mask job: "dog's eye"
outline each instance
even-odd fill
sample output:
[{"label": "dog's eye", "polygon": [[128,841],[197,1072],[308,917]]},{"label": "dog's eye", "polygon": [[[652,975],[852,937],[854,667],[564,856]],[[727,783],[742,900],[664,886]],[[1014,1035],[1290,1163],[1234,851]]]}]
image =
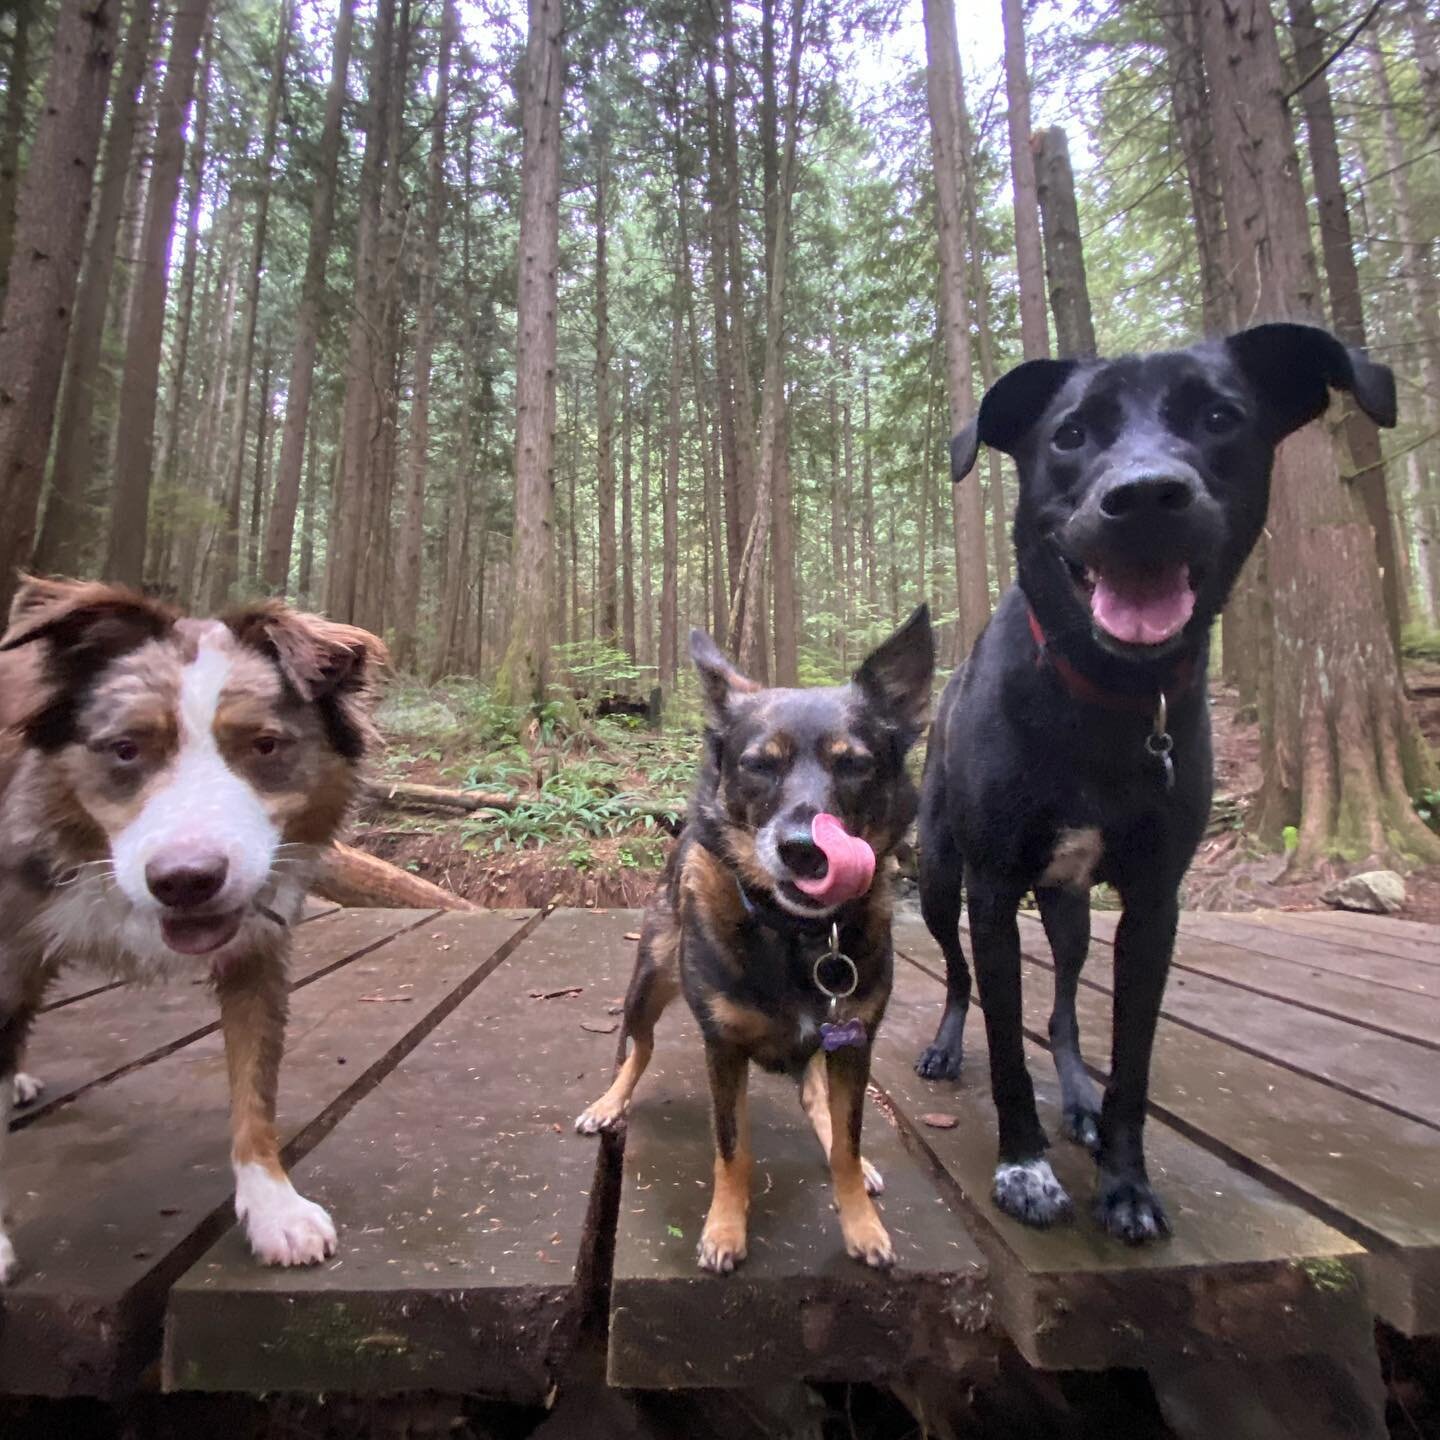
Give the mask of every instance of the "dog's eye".
[{"label": "dog's eye", "polygon": [[1218,402],[1207,407],[1202,416],[1202,426],[1208,433],[1216,435],[1227,433],[1234,429],[1242,422],[1243,416],[1235,406],[1227,402]]},{"label": "dog's eye", "polygon": [[1082,427],[1076,422],[1068,421],[1059,426],[1051,439],[1055,448],[1064,451],[1078,450],[1085,444],[1086,436]]},{"label": "dog's eye", "polygon": [[738,766],[748,774],[759,777],[768,777],[777,774],[779,763],[777,757],[761,752],[741,753],[738,759]]},{"label": "dog's eye", "polygon": [[282,744],[281,737],[271,734],[262,734],[256,736],[252,742],[253,753],[262,758],[274,756],[280,749]]},{"label": "dog's eye", "polygon": [[835,772],[842,777],[854,779],[868,775],[873,769],[873,758],[869,755],[851,751],[837,756],[834,766]]},{"label": "dog's eye", "polygon": [[140,756],[140,747],[136,741],[128,737],[122,737],[110,742],[108,747],[109,753],[114,760],[123,765],[133,764]]}]

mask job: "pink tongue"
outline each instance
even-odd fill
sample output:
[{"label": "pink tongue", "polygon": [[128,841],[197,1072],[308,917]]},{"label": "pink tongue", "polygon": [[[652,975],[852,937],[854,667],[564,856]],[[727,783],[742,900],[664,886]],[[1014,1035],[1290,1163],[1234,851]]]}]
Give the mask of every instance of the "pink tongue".
[{"label": "pink tongue", "polygon": [[1188,566],[1181,564],[1167,571],[1112,574],[1093,571],[1094,587],[1091,599],[1092,615],[1097,625],[1114,638],[1126,644],[1155,645],[1171,638],[1183,628],[1193,613],[1195,598],[1189,584]]},{"label": "pink tongue", "polygon": [[793,883],[806,895],[823,905],[837,905],[865,894],[872,884],[876,863],[874,851],[864,839],[849,834],[837,817],[821,812],[812,821],[812,841],[826,855],[827,873],[818,879],[798,879]]}]

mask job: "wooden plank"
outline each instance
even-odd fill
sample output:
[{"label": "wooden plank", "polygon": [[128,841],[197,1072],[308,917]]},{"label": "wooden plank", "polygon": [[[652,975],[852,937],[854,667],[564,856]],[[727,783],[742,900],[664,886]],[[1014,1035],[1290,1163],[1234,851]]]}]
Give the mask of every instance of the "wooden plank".
[{"label": "wooden plank", "polygon": [[[1407,1334],[1440,1333],[1440,1210],[1433,1198],[1440,1190],[1440,1134],[1431,1126],[1401,1118],[1328,1085],[1162,1017],[1157,1029],[1151,1088],[1151,1112],[1237,1167],[1254,1175],[1366,1247],[1369,1288],[1377,1313]],[[1091,984],[1081,983],[1077,1006],[1085,1061],[1098,1077],[1108,1068],[1111,998]],[[1052,994],[1052,974],[1045,965],[1026,961],[1024,998],[1027,1032],[1037,1040],[1045,1036]],[[907,922],[903,945],[936,966],[940,957],[922,926]],[[967,1044],[973,1045],[979,1026],[968,1031]]]},{"label": "wooden plank", "polygon": [[1225,943],[1260,954],[1304,964],[1311,968],[1363,979],[1372,984],[1393,988],[1411,994],[1430,996],[1440,995],[1440,972],[1432,965],[1348,947],[1343,938],[1333,940],[1297,935],[1206,912],[1186,912],[1183,922],[1184,934]]},{"label": "wooden plank", "polygon": [[952,1370],[990,1348],[984,1262],[964,1226],[906,1150],[893,1124],[872,1104],[866,1113],[863,1149],[885,1177],[886,1189],[877,1202],[898,1254],[891,1273],[873,1272],[846,1255],[832,1204],[827,1165],[790,1081],[751,1069],[750,1112],[756,1167],[747,1259],[732,1275],[716,1276],[697,1269],[696,1250],[710,1196],[713,1159],[703,1047],[684,1000],[675,1003],[659,1025],[654,1059],[637,1092],[628,1127],[613,1267],[608,1378],[612,1385],[651,1389],[750,1386],[801,1379],[879,1381],[922,1363]]},{"label": "wooden plank", "polygon": [[1263,910],[1225,916],[1229,919],[1304,936],[1338,941],[1351,948],[1408,959],[1433,966],[1440,966],[1440,926],[1400,920],[1393,917],[1364,915],[1353,912],[1291,912]]},{"label": "wooden plank", "polygon": [[[551,916],[372,1091],[294,1171],[297,1186],[340,1218],[341,1250],[334,1262],[309,1270],[262,1270],[251,1262],[238,1231],[231,1231],[182,1278],[171,1294],[163,1374],[168,1388],[369,1392],[417,1389],[474,1392],[537,1404],[551,1392],[579,1325],[584,1266],[591,1251],[598,1151],[594,1141],[574,1134],[571,1122],[612,1069],[617,1035],[581,1029],[617,1025],[606,1010],[623,991],[634,952],[622,936],[639,924],[635,913],[564,911]],[[496,929],[493,915],[448,915],[445,932],[453,944],[483,954]],[[543,1000],[530,993],[582,986],[580,995]],[[256,1336],[256,1343],[236,1346],[236,1334]]]},{"label": "wooden plank", "polygon": [[[12,1122],[12,1130],[27,1127],[92,1086],[110,1081],[129,1070],[152,1062],[219,1029],[218,1003],[200,962],[201,977],[152,987],[110,986],[39,1018],[27,1049],[26,1068],[45,1083],[42,1099],[18,1114]],[[317,974],[363,955],[441,912],[352,910],[298,929],[289,968],[292,989],[310,982]]]},{"label": "wooden plank", "polygon": [[[875,1077],[912,1127],[912,1134],[944,1172],[988,1259],[999,1324],[1030,1362],[1049,1369],[1095,1369],[1118,1365],[1154,1368],[1206,1358],[1238,1361],[1253,1353],[1308,1354],[1344,1347],[1368,1331],[1371,1316],[1364,1294],[1361,1246],[1161,1122],[1147,1126],[1148,1160],[1175,1229],[1170,1240],[1147,1247],[1129,1248],[1103,1234],[1089,1213],[1095,1170],[1088,1154],[1059,1140],[1048,1157],[1077,1204],[1073,1223],[1042,1232],[1002,1214],[989,1199],[996,1158],[996,1132],[983,1024],[977,1014],[967,1028],[965,1077],[960,1084],[920,1080],[912,1060],[934,1032],[943,992],[935,979],[902,962]],[[1033,1042],[1027,1048],[1043,1120],[1052,1135],[1060,1134],[1058,1089],[1049,1055]],[[939,954],[909,926],[900,943],[933,964]],[[936,1129],[916,1121],[928,1111],[952,1115],[955,1128]]]},{"label": "wooden plank", "polygon": [[[1440,996],[1420,996],[1377,985],[1365,979],[1314,968],[1302,962],[1278,959],[1235,946],[1196,937],[1182,924],[1173,964],[1174,972],[1207,976],[1243,991],[1267,996],[1391,1036],[1408,1040],[1432,1050],[1440,1050]],[[1092,936],[1097,941],[1110,946],[1119,916],[1109,912],[1092,913]],[[1037,959],[1046,957],[1044,940],[1035,938],[1030,946]],[[1040,929],[1037,917],[1024,916],[1036,929]],[[1248,1003],[1237,994],[1236,1007]],[[1184,977],[1177,974],[1172,986]]]},{"label": "wooden plank", "polygon": [[[11,1137],[6,1168],[12,1196],[14,1238],[22,1269],[5,1294],[0,1336],[0,1391],[52,1395],[108,1395],[126,1390],[159,1350],[165,1295],[172,1281],[233,1222],[232,1178],[228,1158],[228,1092],[221,1036],[212,1034],[98,1088]],[[306,1151],[423,1036],[435,1016],[487,971],[483,947],[454,945],[445,934],[452,917],[442,917],[320,977],[294,993],[279,1099],[280,1126],[290,1162]],[[522,929],[508,917],[495,916],[492,948],[513,939]],[[405,1003],[365,1003],[375,993],[408,996]]]},{"label": "wooden plank", "polygon": [[[1171,1020],[1323,1082],[1395,1114],[1440,1129],[1440,1089],[1433,1082],[1440,1045],[1428,1035],[1419,1043],[1259,992],[1249,992],[1182,965],[1171,972],[1161,1012]],[[1113,952],[1108,944],[1093,945],[1081,982],[1110,996],[1114,992]],[[1033,961],[1049,966],[1052,959],[1040,923],[1036,920],[1022,927],[1022,944]],[[1407,996],[1402,1003],[1418,1008],[1427,1007],[1427,1000]],[[1180,951],[1185,956],[1196,942],[1181,940]]]}]

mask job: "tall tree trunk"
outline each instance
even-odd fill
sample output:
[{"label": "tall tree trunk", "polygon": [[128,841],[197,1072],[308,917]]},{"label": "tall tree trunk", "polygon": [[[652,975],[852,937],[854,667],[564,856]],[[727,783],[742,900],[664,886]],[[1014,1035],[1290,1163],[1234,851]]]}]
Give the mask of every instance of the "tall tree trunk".
[{"label": "tall tree trunk", "polygon": [[641,429],[641,545],[640,565],[641,585],[641,622],[640,647],[642,664],[658,666],[655,641],[652,575],[651,518],[651,492],[650,481],[651,469],[650,404],[647,396],[643,403]]},{"label": "tall tree trunk", "polygon": [[355,610],[373,433],[378,427],[380,404],[375,381],[383,324],[381,225],[382,187],[391,103],[396,0],[377,0],[371,47],[365,141],[359,177],[352,314],[347,343],[340,479],[333,500],[333,519],[327,552],[325,608],[334,619],[352,620]]},{"label": "tall tree trunk", "polygon": [[1220,336],[1236,328],[1235,301],[1211,114],[1211,104],[1199,34],[1199,0],[1176,0],[1156,7],[1166,53],[1172,108],[1186,171],[1201,280],[1201,305],[1205,335]]},{"label": "tall tree trunk", "polygon": [[1440,534],[1437,530],[1430,483],[1418,450],[1412,449],[1407,457],[1407,489],[1415,543],[1415,586],[1423,616],[1427,624],[1433,627],[1440,623]]},{"label": "tall tree trunk", "polygon": [[662,579],[660,599],[658,668],[661,686],[674,687],[678,672],[678,495],[680,471],[681,419],[682,329],[680,295],[681,279],[677,273],[675,294],[672,300],[671,355],[667,397],[667,440],[666,461],[662,484]]},{"label": "tall tree trunk", "polygon": [[94,405],[117,242],[135,133],[139,97],[150,54],[153,0],[141,0],[130,15],[104,143],[102,168],[68,348],[65,381],[55,432],[50,484],[36,549],[36,566],[46,573],[74,573],[96,524],[89,502],[97,471]]},{"label": "tall tree trunk", "polygon": [[783,375],[791,197],[795,186],[799,115],[800,61],[803,41],[804,0],[793,0],[783,139],[778,182],[778,201],[766,313],[765,362],[759,456],[756,477],[754,513],[750,523],[740,569],[740,583],[729,618],[730,644],[744,670],[763,680],[768,670],[764,601],[765,557],[771,532],[774,478],[784,399]]},{"label": "tall tree trunk", "polygon": [[[963,212],[959,184],[970,163],[963,141],[965,134],[963,80],[960,68],[953,0],[926,0],[923,6],[927,61],[927,95],[936,186],[941,313],[945,342],[947,388],[952,434],[961,430],[974,414],[973,375],[970,342]],[[969,652],[989,616],[989,591],[986,566],[986,534],[978,468],[954,486],[953,497],[959,611],[956,636],[956,662]],[[927,452],[925,464],[935,463]]]},{"label": "tall tree trunk", "polygon": [[314,536],[320,463],[319,456],[318,424],[310,429],[307,439],[308,455],[305,468],[301,520],[301,541],[296,592],[299,604],[303,607],[311,605],[314,559]]},{"label": "tall tree trunk", "polygon": [[615,469],[613,451],[613,419],[610,396],[611,349],[609,327],[608,222],[609,185],[608,117],[597,120],[595,198],[595,302],[596,348],[594,374],[596,405],[597,451],[598,557],[595,604],[598,639],[613,646],[619,636],[615,506]]},{"label": "tall tree trunk", "polygon": [[[176,521],[182,518],[179,479],[182,444],[182,428],[188,384],[201,213],[203,206],[209,104],[208,97],[215,27],[207,27],[203,48],[200,85],[197,92],[194,132],[188,161],[186,234],[181,271],[179,309],[176,325],[171,393],[158,469],[162,491],[173,520],[167,534],[170,552],[157,572],[164,581],[172,577]],[[71,567],[58,563],[52,567],[63,572]],[[198,393],[190,409],[199,410]]]},{"label": "tall tree trunk", "polygon": [[1043,358],[1049,354],[1044,270],[1034,158],[1031,142],[1030,87],[1028,76],[1022,0],[1002,0],[1009,145],[1013,192],[1022,347],[1024,359]]},{"label": "tall tree trunk", "polygon": [[633,423],[633,405],[630,358],[626,355],[622,369],[621,510],[621,549],[622,643],[626,654],[633,663],[637,658],[637,645],[634,576],[635,565],[632,473],[633,451],[632,437]]},{"label": "tall tree trunk", "polygon": [[20,156],[26,123],[30,84],[30,29],[37,7],[36,0],[12,0],[13,27],[7,63],[3,132],[0,136],[0,292],[3,292],[12,256],[20,166]]},{"label": "tall tree trunk", "polygon": [[265,590],[283,594],[288,581],[295,515],[320,333],[324,318],[325,279],[333,225],[346,86],[354,26],[355,0],[339,0],[332,52],[331,75],[320,136],[304,276],[286,394],[286,411],[271,509],[265,541],[262,580]]},{"label": "tall tree trunk", "polygon": [[63,0],[57,19],[45,100],[16,204],[15,250],[0,323],[0,516],[0,614],[7,613],[18,568],[29,561],[93,187],[93,175],[116,40],[117,0]]},{"label": "tall tree trunk", "polygon": [[250,512],[247,530],[247,548],[245,578],[247,585],[254,583],[258,575],[259,547],[266,484],[270,463],[271,417],[270,410],[273,367],[273,350],[268,334],[262,349],[259,400]]},{"label": "tall tree trunk", "polygon": [[212,576],[211,608],[219,610],[227,603],[240,576],[241,544],[241,511],[245,457],[245,439],[248,428],[253,366],[274,159],[277,144],[278,124],[293,17],[291,0],[280,0],[271,65],[261,154],[255,181],[256,206],[243,307],[233,448],[224,502],[225,517],[218,543],[217,560]]},{"label": "tall tree trunk", "polygon": [[799,683],[797,626],[798,622],[797,571],[795,553],[795,521],[793,511],[792,476],[787,436],[789,408],[788,401],[780,418],[781,433],[777,440],[774,496],[775,520],[773,534],[774,684],[793,688]]},{"label": "tall tree trunk", "polygon": [[121,385],[107,551],[103,573],[110,579],[138,587],[144,576],[158,384],[168,286],[168,261],[185,150],[185,118],[191,101],[198,51],[208,12],[208,0],[183,0],[175,15],[165,79],[158,105],[155,154],[147,198],[139,261],[135,269]]},{"label": "tall tree trunk", "polygon": [[866,599],[868,610],[867,619],[873,623],[878,602],[878,558],[876,550],[875,503],[872,452],[870,385],[870,373],[867,365],[862,375],[862,411],[863,439],[862,476],[863,500],[862,518],[865,564]]},{"label": "tall tree trunk", "polygon": [[[1295,48],[1294,64],[1300,75],[1315,75],[1300,93],[1305,116],[1318,210],[1321,247],[1335,332],[1348,344],[1363,347],[1367,344],[1365,318],[1346,193],[1343,180],[1328,79],[1322,70],[1326,49],[1312,0],[1290,0],[1291,30]],[[1353,406],[1347,422],[1348,441],[1356,472],[1350,479],[1360,495],[1374,534],[1388,625],[1398,655],[1404,605],[1380,437],[1376,424]]]},{"label": "tall tree trunk", "polygon": [[427,169],[427,196],[422,247],[404,512],[397,553],[393,656],[396,669],[414,670],[418,656],[417,633],[420,603],[427,468],[429,463],[431,370],[436,328],[436,296],[440,258],[441,223],[446,203],[444,170],[450,59],[458,22],[455,0],[444,0],[441,16],[434,105]]},{"label": "tall tree trunk", "polygon": [[[1440,843],[1412,810],[1409,796],[1440,781],[1410,712],[1386,629],[1373,539],[1358,496],[1342,483],[1332,436],[1343,434],[1343,423],[1310,425],[1286,442],[1277,458],[1266,552],[1273,609],[1274,700],[1263,739],[1264,784],[1260,820],[1266,832],[1276,840],[1284,824],[1299,828],[1290,873],[1308,873],[1329,858],[1403,864],[1406,857],[1440,859]],[[1257,319],[1320,315],[1317,280],[1274,20],[1266,0],[1204,0],[1201,15],[1206,65],[1214,99],[1214,123],[1241,313]]]},{"label": "tall tree trunk", "polygon": [[554,488],[556,322],[559,231],[560,135],[564,64],[561,0],[529,0],[529,29],[521,95],[523,143],[519,254],[514,538],[512,548],[513,608],[508,646],[497,677],[496,692],[502,703],[527,704],[543,702],[549,666],[549,609]]},{"label": "tall tree trunk", "polygon": [[1431,261],[1430,245],[1417,219],[1405,146],[1398,125],[1384,52],[1377,41],[1368,50],[1370,72],[1376,90],[1396,235],[1400,242],[1401,272],[1412,323],[1418,333],[1418,355],[1421,380],[1421,408],[1427,434],[1432,480],[1440,461],[1440,444],[1435,438],[1440,432],[1440,291]]},{"label": "tall tree trunk", "polygon": [[1073,174],[1065,130],[1055,125],[1040,131],[1034,157],[1052,315],[1054,316],[1057,353],[1062,358],[1088,358],[1097,355],[1097,349],[1083,253]]}]

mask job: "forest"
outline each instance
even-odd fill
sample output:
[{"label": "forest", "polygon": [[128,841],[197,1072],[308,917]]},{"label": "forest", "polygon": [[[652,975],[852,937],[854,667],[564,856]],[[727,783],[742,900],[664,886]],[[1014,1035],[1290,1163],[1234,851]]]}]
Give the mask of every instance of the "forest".
[{"label": "forest", "polygon": [[936,610],[945,671],[963,658],[1010,578],[1014,470],[992,451],[966,483],[951,486],[946,445],[994,378],[1022,359],[1176,347],[1275,317],[1320,322],[1396,369],[1402,421],[1388,433],[1340,404],[1281,451],[1266,537],[1227,611],[1214,656],[1224,731],[1220,852],[1277,856],[1292,880],[1347,864],[1440,864],[1440,278],[1440,5],[1423,0],[665,0],[10,0],[0,12],[5,84],[0,129],[0,604],[19,570],[106,576],[212,612],[247,594],[274,593],[384,634],[393,652],[392,772],[498,790],[511,803],[467,824],[465,849],[638,834],[680,803],[640,791],[681,791],[684,749],[618,752],[591,712],[599,695],[662,693],[670,714],[686,714],[684,635],[702,625],[754,676],[785,685],[836,680],[923,598]]}]

